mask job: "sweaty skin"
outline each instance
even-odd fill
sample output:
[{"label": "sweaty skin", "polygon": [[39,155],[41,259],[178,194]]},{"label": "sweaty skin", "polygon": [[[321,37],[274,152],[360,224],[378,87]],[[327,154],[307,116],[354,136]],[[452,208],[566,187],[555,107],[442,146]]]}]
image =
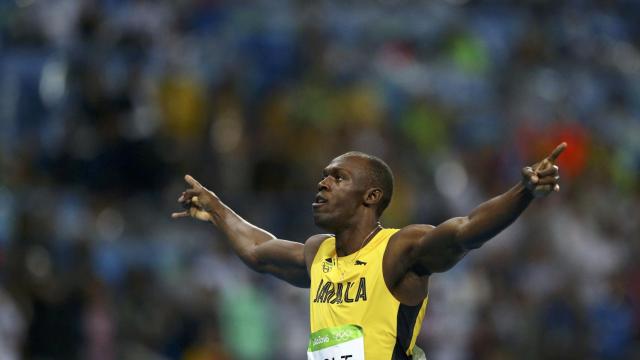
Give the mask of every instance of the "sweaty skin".
[{"label": "sweaty skin", "polygon": [[[383,259],[383,275],[388,288],[397,300],[406,305],[417,305],[427,296],[429,275],[450,269],[471,250],[477,249],[512,223],[534,199],[559,191],[559,169],[554,163],[567,146],[565,142],[555,148],[550,155],[534,165],[523,168],[521,181],[504,193],[481,204],[467,216],[452,218],[438,225],[410,225],[401,229],[390,238]],[[178,200],[186,210],[173,213],[172,218],[191,217],[214,224],[226,237],[232,248],[245,264],[257,272],[268,273],[299,287],[310,287],[310,267],[321,242],[333,235],[321,234],[311,236],[304,244],[280,239],[268,232],[249,223],[224,204],[216,194],[204,187],[190,175],[185,175],[185,181],[191,186],[181,194]],[[312,206],[315,224],[335,235],[337,255],[344,256],[351,254],[363,247],[378,224],[379,216],[378,207],[383,197],[383,189],[370,185],[367,158],[345,154],[334,159],[323,171],[323,178],[318,184],[318,194]]]}]

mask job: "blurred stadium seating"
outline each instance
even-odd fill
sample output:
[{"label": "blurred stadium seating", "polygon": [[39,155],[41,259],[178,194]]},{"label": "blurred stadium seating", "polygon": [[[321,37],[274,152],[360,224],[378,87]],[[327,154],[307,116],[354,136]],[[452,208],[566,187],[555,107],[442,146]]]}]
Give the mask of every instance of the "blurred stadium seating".
[{"label": "blurred stadium seating", "polygon": [[417,222],[437,224],[448,217],[462,215],[519,180],[520,169],[545,155],[564,139],[570,144],[561,161],[562,191],[531,206],[518,222],[449,272],[432,278],[429,310],[418,342],[432,359],[640,359],[640,85],[640,2],[633,0],[510,1],[420,0],[274,0],[0,0],[0,359],[240,359],[303,359],[308,335],[307,292],[246,270],[211,226],[191,220],[170,220],[186,173],[193,175],[249,220],[283,238],[301,241],[318,230],[312,223],[310,205],[322,167],[333,157],[353,148],[380,156],[393,167],[397,183],[395,198],[382,223],[389,228]]}]

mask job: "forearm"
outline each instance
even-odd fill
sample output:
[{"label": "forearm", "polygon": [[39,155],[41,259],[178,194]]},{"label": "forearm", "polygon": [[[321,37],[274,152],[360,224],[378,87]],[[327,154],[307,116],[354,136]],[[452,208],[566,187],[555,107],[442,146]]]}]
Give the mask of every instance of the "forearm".
[{"label": "forearm", "polygon": [[226,237],[229,244],[237,255],[250,267],[256,271],[260,271],[261,260],[256,257],[255,249],[260,245],[268,241],[275,239],[274,235],[248,222],[217,198],[213,205],[209,211],[212,217],[211,221]]},{"label": "forearm", "polygon": [[424,232],[423,236],[408,236],[408,240],[404,242],[406,251],[413,260],[407,263],[419,274],[426,274],[445,271],[453,266],[471,250],[478,248],[514,222],[522,213],[535,197],[545,196],[552,192],[559,190],[558,179],[558,167],[553,163],[568,145],[562,143],[547,157],[540,162],[530,167],[523,168],[522,173],[523,177],[522,181],[504,193],[483,203],[475,209],[467,217],[457,217],[448,220],[430,230]]},{"label": "forearm", "polygon": [[530,191],[521,182],[506,192],[483,203],[476,208],[467,217],[457,233],[456,240],[464,249],[473,249],[477,248],[496,235],[516,220],[532,201],[533,197]]},{"label": "forearm", "polygon": [[190,175],[185,175],[185,181],[192,187],[183,191],[178,200],[186,210],[172,213],[172,218],[192,217],[199,220],[213,223],[226,237],[228,243],[241,260],[252,269],[259,272],[271,274],[296,286],[308,287],[309,277],[307,273],[305,257],[305,244],[278,239],[270,233],[248,222],[223,203],[217,195],[204,187]]}]

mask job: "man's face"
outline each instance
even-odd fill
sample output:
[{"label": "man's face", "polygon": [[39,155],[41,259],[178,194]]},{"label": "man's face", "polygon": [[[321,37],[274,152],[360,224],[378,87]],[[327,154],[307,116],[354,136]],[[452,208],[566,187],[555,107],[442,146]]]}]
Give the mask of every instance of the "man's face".
[{"label": "man's face", "polygon": [[347,156],[334,159],[323,171],[323,175],[322,179],[318,184],[318,192],[312,206],[315,225],[327,230],[334,231],[339,229],[347,225],[351,222],[359,207],[363,205],[364,195],[366,191],[366,173],[367,166],[366,159],[352,156]]}]

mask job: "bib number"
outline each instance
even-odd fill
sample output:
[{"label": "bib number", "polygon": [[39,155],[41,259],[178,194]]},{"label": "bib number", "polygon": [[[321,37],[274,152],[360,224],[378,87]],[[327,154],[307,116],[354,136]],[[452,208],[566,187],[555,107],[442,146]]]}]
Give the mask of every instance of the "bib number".
[{"label": "bib number", "polygon": [[362,328],[356,325],[347,325],[343,326],[324,329],[311,333],[307,355],[307,360],[364,360],[364,337]]}]

